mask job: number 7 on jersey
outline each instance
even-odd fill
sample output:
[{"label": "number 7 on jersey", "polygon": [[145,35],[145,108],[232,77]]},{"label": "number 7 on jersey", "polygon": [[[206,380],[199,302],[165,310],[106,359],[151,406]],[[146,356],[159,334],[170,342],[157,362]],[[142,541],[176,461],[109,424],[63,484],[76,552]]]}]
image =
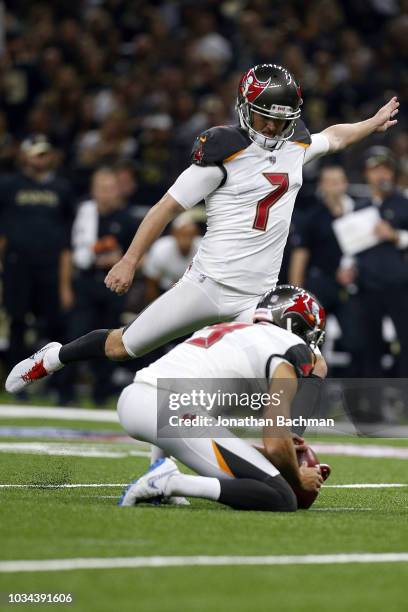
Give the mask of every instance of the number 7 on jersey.
[{"label": "number 7 on jersey", "polygon": [[258,202],[257,205],[256,213],[253,225],[253,229],[265,231],[267,226],[270,208],[288,191],[289,185],[288,173],[263,173],[263,176],[276,188]]}]

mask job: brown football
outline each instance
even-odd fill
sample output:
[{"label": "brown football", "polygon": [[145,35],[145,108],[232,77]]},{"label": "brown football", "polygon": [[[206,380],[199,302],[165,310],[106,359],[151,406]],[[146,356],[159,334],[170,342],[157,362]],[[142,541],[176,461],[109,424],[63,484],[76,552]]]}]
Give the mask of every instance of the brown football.
[{"label": "brown football", "polygon": [[[317,456],[312,448],[308,447],[306,451],[297,451],[297,460],[300,467],[305,461],[308,467],[313,467],[319,464],[324,482],[330,476],[331,470],[330,466],[326,464],[321,464]],[[308,509],[314,502],[318,496],[318,492],[311,492],[302,490],[296,487],[292,487],[295,493],[298,501],[298,509]]]}]

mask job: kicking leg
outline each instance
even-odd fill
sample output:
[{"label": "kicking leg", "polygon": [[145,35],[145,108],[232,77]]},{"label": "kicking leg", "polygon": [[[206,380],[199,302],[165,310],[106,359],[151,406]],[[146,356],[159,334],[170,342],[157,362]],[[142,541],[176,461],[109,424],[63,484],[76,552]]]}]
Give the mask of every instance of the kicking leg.
[{"label": "kicking leg", "polygon": [[10,392],[18,392],[28,384],[52,373],[69,363],[104,357],[113,360],[121,360],[142,355],[176,338],[198,329],[204,325],[219,321],[221,317],[217,301],[219,289],[217,284],[206,278],[202,283],[188,278],[183,278],[177,285],[157,299],[138,316],[135,321],[124,329],[109,330],[105,329],[95,330],[63,346],[58,343],[51,343],[30,357],[18,363],[11,371],[6,382],[6,389]]},{"label": "kicking leg", "polygon": [[184,277],[179,283],[156,300],[147,308],[124,330],[122,340],[127,353],[132,357],[139,357],[170,341],[193,332],[206,325],[220,321],[222,317],[218,303],[219,285],[207,278],[201,283],[192,279]]}]

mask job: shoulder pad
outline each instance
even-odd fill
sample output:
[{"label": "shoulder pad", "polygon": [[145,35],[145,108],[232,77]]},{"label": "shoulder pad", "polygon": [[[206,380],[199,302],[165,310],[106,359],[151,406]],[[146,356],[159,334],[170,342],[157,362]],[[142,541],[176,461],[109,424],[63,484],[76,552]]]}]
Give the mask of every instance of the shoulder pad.
[{"label": "shoulder pad", "polygon": [[297,378],[302,378],[305,376],[309,376],[310,372],[313,370],[314,360],[312,349],[305,344],[296,344],[288,348],[283,358],[294,366]]},{"label": "shoulder pad", "polygon": [[284,359],[291,363],[295,369],[297,377],[307,377],[311,372],[313,368],[314,364],[314,358],[313,353],[309,346],[305,344],[296,344],[289,348],[284,355]]},{"label": "shoulder pad", "polygon": [[296,143],[303,145],[311,145],[311,136],[303,121],[299,119],[295,123],[294,132],[289,141]]},{"label": "shoulder pad", "polygon": [[201,133],[197,138],[194,144],[191,156],[191,162],[197,165],[206,166],[204,165],[221,163],[249,146],[251,142],[246,132],[238,126],[216,126]]},{"label": "shoulder pad", "polygon": [[308,377],[310,374],[314,366],[314,355],[310,347],[300,342],[299,344],[293,345],[283,354],[274,354],[270,355],[267,361],[265,371],[265,375],[268,381],[269,380],[270,374],[270,365],[273,358],[278,357],[283,359],[294,367],[296,374],[298,378]]}]

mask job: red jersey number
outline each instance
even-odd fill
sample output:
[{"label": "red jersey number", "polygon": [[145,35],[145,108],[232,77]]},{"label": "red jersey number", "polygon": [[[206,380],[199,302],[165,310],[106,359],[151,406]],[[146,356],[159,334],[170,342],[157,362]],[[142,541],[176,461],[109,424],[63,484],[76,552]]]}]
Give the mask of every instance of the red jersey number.
[{"label": "red jersey number", "polygon": [[205,349],[209,348],[221,339],[224,335],[232,332],[236,330],[244,328],[252,324],[249,323],[235,323],[222,323],[214,325],[210,327],[211,333],[206,337],[196,337],[185,342]]},{"label": "red jersey number", "polygon": [[263,173],[263,176],[276,188],[262,199],[258,201],[255,219],[253,224],[253,228],[258,230],[265,231],[267,226],[270,208],[288,191],[289,185],[288,173]]}]

